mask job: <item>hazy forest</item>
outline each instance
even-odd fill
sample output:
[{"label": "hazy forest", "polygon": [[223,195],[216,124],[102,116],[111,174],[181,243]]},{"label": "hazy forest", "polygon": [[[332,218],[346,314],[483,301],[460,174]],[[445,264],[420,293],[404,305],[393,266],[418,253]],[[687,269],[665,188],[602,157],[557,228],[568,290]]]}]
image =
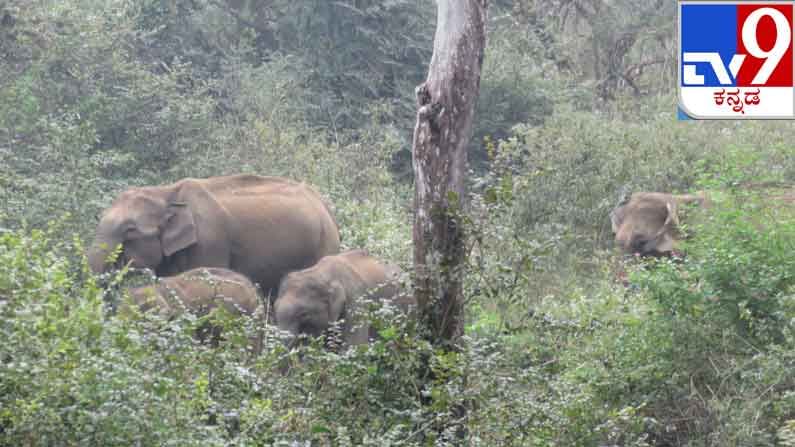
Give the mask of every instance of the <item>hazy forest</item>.
[{"label": "hazy forest", "polygon": [[[165,316],[156,312],[118,312],[129,299],[127,288],[155,282],[150,272],[127,267],[97,275],[85,257],[104,211],[127,188],[235,174],[281,176],[311,185],[322,197],[338,225],[340,250],[362,248],[375,258],[400,265],[404,290],[412,290],[413,139],[417,111],[415,88],[426,79],[433,50],[437,8],[435,0],[0,0],[0,446],[356,446],[795,446],[795,132],[789,121],[676,121],[677,43],[676,2],[669,0],[489,0],[479,94],[468,148],[467,195],[461,200],[467,265],[463,275],[464,333],[453,350],[436,345],[413,316],[367,301],[361,311],[377,336],[367,343],[335,346],[332,333],[290,344],[273,324],[223,311]],[[677,216],[677,247],[672,256],[644,257],[624,253],[615,241],[610,213],[633,193],[644,191],[708,196],[705,206],[682,206]],[[196,335],[210,323],[222,332],[210,342]],[[269,311],[263,298],[256,314]]]}]

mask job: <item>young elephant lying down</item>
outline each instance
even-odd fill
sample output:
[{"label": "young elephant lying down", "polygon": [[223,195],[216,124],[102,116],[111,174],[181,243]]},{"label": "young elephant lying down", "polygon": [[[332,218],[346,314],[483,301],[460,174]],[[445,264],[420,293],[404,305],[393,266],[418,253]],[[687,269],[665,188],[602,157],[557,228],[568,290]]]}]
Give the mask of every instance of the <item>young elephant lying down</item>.
[{"label": "young elephant lying down", "polygon": [[318,336],[324,333],[333,322],[344,319],[342,327],[344,341],[349,344],[365,344],[373,335],[367,325],[356,326],[351,317],[360,299],[366,295],[375,300],[393,300],[405,313],[413,302],[410,297],[399,296],[400,290],[398,283],[401,271],[397,266],[382,263],[362,250],[350,250],[337,255],[324,256],[315,266],[288,274],[281,282],[278,297],[275,303],[275,314],[278,327],[295,335],[302,334]]}]

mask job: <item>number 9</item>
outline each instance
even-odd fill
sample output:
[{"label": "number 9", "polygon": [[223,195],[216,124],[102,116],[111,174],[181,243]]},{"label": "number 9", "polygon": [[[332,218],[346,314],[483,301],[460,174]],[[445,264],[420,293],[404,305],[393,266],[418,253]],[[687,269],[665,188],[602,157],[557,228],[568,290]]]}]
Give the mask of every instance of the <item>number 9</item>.
[{"label": "number 9", "polygon": [[[747,18],[742,28],[742,41],[748,53],[755,58],[761,59],[765,59],[765,61],[756,74],[751,83],[754,84],[765,84],[789,47],[791,39],[791,32],[789,22],[785,15],[774,8],[765,7],[754,10]],[[768,16],[774,21],[776,28],[776,40],[773,46],[769,51],[765,51],[760,48],[759,43],[756,36],[759,22],[763,16]]]}]

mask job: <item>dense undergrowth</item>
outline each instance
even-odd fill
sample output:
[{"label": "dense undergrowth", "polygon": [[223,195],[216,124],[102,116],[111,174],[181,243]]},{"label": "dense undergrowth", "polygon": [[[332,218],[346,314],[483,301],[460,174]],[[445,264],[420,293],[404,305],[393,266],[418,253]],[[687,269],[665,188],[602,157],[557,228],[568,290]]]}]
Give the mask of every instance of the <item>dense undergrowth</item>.
[{"label": "dense undergrowth", "polygon": [[[742,171],[703,170],[694,183],[714,190],[710,207],[689,225],[685,259],[630,265],[632,286],[626,289],[613,278],[616,259],[605,250],[586,251],[583,234],[555,233],[567,224],[547,225],[524,220],[525,195],[538,173],[513,173],[496,162],[471,201],[472,267],[467,283],[468,334],[461,354],[438,354],[418,336],[412,321],[373,311],[384,339],[344,353],[326,353],[318,343],[298,351],[285,351],[275,331],[247,321],[225,320],[226,338],[217,348],[199,344],[190,334],[200,322],[188,316],[169,322],[147,315],[127,320],[112,314],[109,304],[120,299],[116,286],[100,287],[81,260],[82,241],[69,238],[68,219],[41,229],[5,229],[0,239],[0,330],[5,341],[0,348],[0,427],[4,445],[147,445],[173,443],[184,445],[292,445],[296,440],[332,445],[453,445],[456,426],[466,425],[471,445],[789,445],[795,413],[791,370],[795,365],[795,246],[795,225],[790,190],[739,187],[757,178],[752,166],[777,160],[777,149],[762,155],[735,150],[730,166],[749,165]],[[384,257],[405,261],[409,254],[408,215],[390,188],[380,194],[374,185],[371,196],[337,204],[347,246],[366,246]],[[247,346],[250,336],[265,337],[265,352],[255,356]],[[418,376],[418,364],[430,357],[435,379]],[[448,427],[449,438],[434,439],[438,427]],[[468,407],[467,420],[456,420],[459,405]],[[111,283],[129,281],[119,274]]]},{"label": "dense undergrowth", "polygon": [[[467,332],[461,353],[438,353],[419,336],[413,322],[383,309],[370,309],[382,339],[347,352],[329,353],[318,343],[288,352],[273,329],[216,314],[226,336],[217,347],[198,343],[191,334],[206,321],[186,315],[170,322],[147,314],[123,319],[112,312],[125,286],[147,280],[129,272],[98,278],[89,273],[82,255],[101,210],[126,187],[240,172],[293,177],[314,184],[332,204],[346,249],[362,247],[411,271],[411,178],[408,148],[413,123],[410,93],[423,76],[432,37],[424,0],[305,2],[275,0],[267,11],[248,9],[247,1],[67,0],[35,3],[0,1],[0,384],[0,445],[345,445],[401,446],[454,445],[463,426],[472,446],[795,446],[795,216],[795,129],[783,122],[676,122],[671,73],[640,79],[643,91],[616,91],[606,100],[597,57],[619,33],[604,32],[604,43],[582,37],[598,27],[635,29],[633,9],[605,8],[615,14],[596,24],[564,23],[531,7],[537,2],[495,0],[472,147],[468,223],[470,266],[465,280]],[[624,194],[638,191],[707,192],[710,206],[685,210],[683,258],[644,262],[618,256],[612,246],[608,213]],[[638,43],[665,56],[666,29],[662,24]],[[555,26],[583,29],[573,41],[555,37]],[[252,337],[264,340],[264,350],[256,356],[248,345]],[[629,271],[628,287],[616,279],[617,271]],[[624,59],[639,62],[640,47]]]}]

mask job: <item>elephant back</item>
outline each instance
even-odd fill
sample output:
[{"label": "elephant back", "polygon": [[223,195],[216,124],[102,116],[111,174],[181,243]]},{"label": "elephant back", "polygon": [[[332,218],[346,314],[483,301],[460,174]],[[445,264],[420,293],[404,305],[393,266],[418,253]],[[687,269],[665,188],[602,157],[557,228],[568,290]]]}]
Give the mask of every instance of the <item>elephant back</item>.
[{"label": "elephant back", "polygon": [[156,284],[130,289],[129,293],[133,302],[143,313],[154,309],[167,318],[173,318],[187,311],[199,315],[203,315],[220,306],[233,315],[254,315],[259,302],[256,286],[245,276],[227,269],[215,268],[197,268],[176,276],[161,278]]},{"label": "elephant back", "polygon": [[235,174],[232,175],[212,177],[201,179],[185,179],[182,181],[194,181],[198,182],[210,192],[221,195],[226,194],[244,194],[248,193],[255,194],[263,192],[270,192],[275,190],[298,186],[302,185],[302,183],[283,177],[271,176],[263,176],[251,174]]},{"label": "elephant back", "polygon": [[400,274],[394,270],[390,270],[388,266],[369,254],[365,250],[359,249],[351,249],[334,256],[327,257],[327,262],[333,262],[337,264],[341,267],[350,271],[349,276],[356,279],[351,283],[357,286],[351,288],[351,294],[357,297],[366,293],[373,298],[380,299],[384,297],[393,289],[391,287],[390,274],[395,277]]},{"label": "elephant back", "polygon": [[679,235],[679,223],[680,205],[687,203],[696,203],[703,205],[707,202],[706,197],[703,193],[690,195],[679,195],[656,192],[639,192],[631,195],[629,200],[615,208],[610,214],[611,223],[615,236],[615,240],[624,250],[643,255],[657,255],[671,252],[674,248],[676,240]]},{"label": "elephant back", "polygon": [[173,279],[169,285],[180,292],[176,294],[183,300],[186,307],[192,311],[203,309],[209,310],[222,306],[230,313],[234,315],[253,315],[258,305],[258,292],[256,287],[248,278],[241,274],[228,269],[211,267],[193,269]]},{"label": "elephant back", "polygon": [[118,312],[122,315],[130,314],[131,310],[130,305],[136,306],[140,312],[148,312],[154,310],[158,312],[165,317],[169,317],[171,307],[167,303],[157,285],[148,285],[144,286],[126,289],[131,302],[122,301],[119,306]]},{"label": "elephant back", "polygon": [[[232,175],[201,180],[201,184],[210,195],[214,204],[210,208],[218,210],[202,220],[221,222],[218,226],[225,239],[225,248],[230,251],[228,263],[224,267],[242,273],[259,285],[265,294],[275,296],[280,280],[289,272],[304,269],[316,264],[322,257],[338,253],[340,244],[339,229],[332,213],[317,191],[308,184],[280,177],[268,177],[252,175]],[[199,222],[199,231],[203,225]]]}]

